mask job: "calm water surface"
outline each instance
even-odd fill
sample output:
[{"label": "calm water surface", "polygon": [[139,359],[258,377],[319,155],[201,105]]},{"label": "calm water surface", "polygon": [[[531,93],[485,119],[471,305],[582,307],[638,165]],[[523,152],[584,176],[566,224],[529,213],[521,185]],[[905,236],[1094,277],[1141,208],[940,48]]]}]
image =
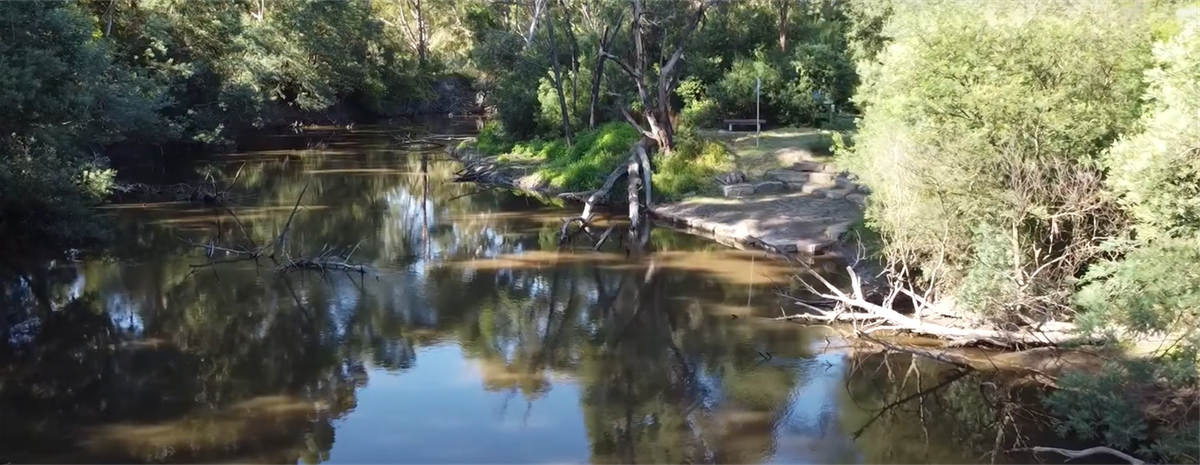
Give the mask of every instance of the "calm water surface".
[{"label": "calm water surface", "polygon": [[[787,287],[789,272],[777,262],[664,229],[654,229],[649,254],[629,254],[615,241],[596,253],[584,246],[559,251],[556,234],[566,210],[509,193],[449,182],[458,166],[437,150],[421,155],[390,144],[396,129],[364,128],[275,137],[193,167],[225,184],[238,172],[235,213],[181,203],[129,203],[105,208],[118,225],[118,243],[100,257],[36,267],[4,284],[6,352],[0,377],[0,462],[553,463],[760,463],[979,462],[995,437],[971,432],[969,422],[986,416],[978,398],[978,382],[950,383],[926,403],[876,414],[895,399],[940,382],[939,370],[903,360],[853,356],[824,330],[752,317],[780,315],[775,286]],[[294,258],[317,256],[322,250],[354,248],[351,260],[366,264],[368,273],[277,272],[270,260],[236,261],[205,267],[205,251],[187,242],[233,248],[266,244],[278,235],[306,184],[285,250]],[[236,258],[217,250],[212,261]]]}]

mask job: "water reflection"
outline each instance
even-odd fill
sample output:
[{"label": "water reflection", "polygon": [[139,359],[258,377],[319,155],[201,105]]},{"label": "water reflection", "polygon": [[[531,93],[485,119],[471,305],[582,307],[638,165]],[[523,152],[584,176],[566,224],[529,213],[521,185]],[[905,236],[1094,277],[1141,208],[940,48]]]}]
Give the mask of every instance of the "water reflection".
[{"label": "water reflection", "polygon": [[[391,148],[386,130],[370,128],[322,136],[321,149],[286,149],[314,135],[282,137],[260,149],[215,159],[209,168],[223,181],[238,175],[239,206],[233,212],[176,203],[118,205],[108,211],[118,219],[121,240],[105,256],[74,264],[47,264],[3,283],[5,311],[0,379],[0,462],[347,462],[848,463],[866,461],[978,461],[972,449],[932,435],[925,450],[889,450],[899,440],[890,429],[871,428],[874,439],[854,441],[853,431],[889,400],[859,358],[828,348],[830,340],[819,330],[742,316],[779,314],[773,287],[789,280],[782,264],[659,228],[652,235],[653,254],[629,259],[617,242],[600,251],[556,251],[556,232],[565,211],[508,193],[449,183],[456,166],[436,151],[422,155]],[[306,191],[287,246],[298,257],[357,244],[353,258],[368,265],[369,273],[277,273],[272,264],[240,261],[202,269],[204,251],[190,244],[265,245],[281,234],[299,193]]]}]

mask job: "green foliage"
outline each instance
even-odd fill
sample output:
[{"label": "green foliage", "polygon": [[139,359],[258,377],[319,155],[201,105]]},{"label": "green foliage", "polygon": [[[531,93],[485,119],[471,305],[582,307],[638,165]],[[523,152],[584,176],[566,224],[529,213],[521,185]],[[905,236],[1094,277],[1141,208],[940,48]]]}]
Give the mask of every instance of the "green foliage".
[{"label": "green foliage", "polygon": [[1097,439],[1098,425],[1105,425],[1103,441],[1116,447],[1127,449],[1136,441],[1146,439],[1147,427],[1135,405],[1127,400],[1129,393],[1125,388],[1133,375],[1114,363],[1097,373],[1069,372],[1059,379],[1064,388],[1056,391],[1047,397],[1046,402],[1053,412],[1067,419],[1056,424],[1056,428],[1060,435],[1075,434],[1090,440]]},{"label": "green foliage", "polygon": [[[70,236],[68,228],[43,222],[87,223],[84,207],[98,200],[92,191],[71,195],[64,189],[103,189],[113,175],[92,155],[123,139],[139,144],[185,141],[224,145],[241,130],[317,116],[341,104],[379,116],[405,111],[429,98],[431,76],[413,65],[406,43],[377,17],[383,12],[365,1],[327,2],[323,1],[263,2],[158,0],[138,2],[9,2],[0,7],[0,18],[7,24],[22,24],[0,43],[0,164],[8,181],[1,187],[6,215],[4,222],[7,234],[12,227],[45,228]],[[52,184],[54,188],[30,185],[32,178]],[[63,205],[42,205],[38,199],[55,199]],[[59,208],[74,219],[57,219]]]},{"label": "green foliage", "polygon": [[1177,34],[1156,45],[1153,52],[1158,66],[1145,73],[1149,87],[1145,97],[1148,107],[1141,120],[1142,131],[1115,143],[1104,157],[1108,185],[1121,197],[1120,202],[1136,220],[1138,234],[1147,241],[1166,236],[1192,236],[1200,234],[1200,84],[1200,6],[1182,10],[1176,22]]},{"label": "green foliage", "polygon": [[680,131],[685,133],[691,130],[712,127],[720,122],[721,116],[719,103],[715,99],[708,97],[703,83],[696,79],[692,78],[681,82],[676,89],[676,94],[683,100],[684,104],[680,118]]},{"label": "green foliage", "polygon": [[1099,330],[1120,327],[1136,336],[1142,336],[1168,333],[1179,328],[1195,328],[1200,321],[1200,266],[1200,236],[1190,239],[1176,239],[1162,240],[1133,249],[1120,260],[1100,263],[1092,267],[1087,274],[1077,298],[1077,304],[1088,312],[1079,320],[1086,330]]},{"label": "green foliage", "polygon": [[757,79],[761,79],[762,86],[760,103],[762,114],[766,119],[794,125],[808,125],[816,123],[825,101],[844,102],[848,99],[856,81],[855,72],[842,43],[818,43],[796,45],[789,55],[769,54],[761,50],[756,51],[753,58],[737,58],[716,86],[718,99],[728,114],[747,117],[753,116],[756,107],[755,84]]},{"label": "green foliage", "polygon": [[[1058,431],[1169,461],[1192,462],[1200,456],[1193,438],[1184,440],[1197,427],[1184,408],[1170,407],[1172,399],[1194,393],[1200,360],[1200,205],[1198,149],[1200,113],[1198,9],[1183,10],[1176,22],[1164,23],[1162,5],[1116,1],[1087,3],[1048,0],[999,5],[951,0],[933,3],[864,2],[851,7],[852,44],[863,83],[854,101],[864,112],[852,147],[839,137],[834,144],[839,164],[855,172],[872,191],[866,224],[879,231],[885,258],[923,272],[924,283],[977,315],[1005,321],[1014,313],[1074,315],[1081,332],[1118,340],[1131,355],[1111,357],[1100,370],[1070,371],[1058,379],[1058,389],[1044,400],[1059,420]],[[1148,338],[1167,339],[1167,344],[1147,355],[1127,343]]]},{"label": "green foliage", "polygon": [[514,149],[514,142],[505,130],[502,123],[495,120],[487,121],[477,137],[476,148],[482,153],[488,155],[497,155],[509,153]]},{"label": "green foliage", "polygon": [[97,167],[89,168],[86,163],[73,154],[62,155],[46,144],[14,144],[10,142],[0,149],[0,236],[13,237],[35,243],[46,241],[54,244],[77,245],[108,237],[107,231],[90,208],[100,200],[99,195],[106,189],[113,172]]},{"label": "green foliage", "polygon": [[938,278],[937,287],[947,295],[966,297],[971,311],[997,317],[1009,310],[1063,308],[1070,305],[1070,283],[1087,256],[1056,260],[1062,252],[1046,253],[1046,249],[1080,254],[1120,225],[1112,219],[1094,222],[1088,219],[1115,212],[1101,192],[1098,162],[1104,149],[1118,134],[1135,127],[1150,42],[1139,30],[1149,16],[1148,8],[1122,7],[1123,3],[1029,2],[1013,8],[985,2],[897,3],[884,31],[893,42],[880,53],[878,65],[865,64],[858,104],[865,112],[852,150],[842,153],[838,164],[856,173],[873,192],[867,215],[886,240],[886,256]]},{"label": "green foliage", "polygon": [[761,79],[763,94],[770,94],[781,85],[782,77],[779,69],[769,62],[764,52],[760,51],[752,58],[739,58],[734,61],[729,71],[725,73],[718,84],[720,99],[723,106],[737,112],[732,114],[744,117],[753,117],[756,101],[755,87],[757,79]]},{"label": "green foliage", "polygon": [[670,154],[658,158],[658,165],[652,179],[654,196],[658,199],[665,201],[678,200],[688,194],[717,194],[714,176],[721,172],[733,170],[733,160],[731,151],[721,141],[692,137],[680,140],[677,149]]},{"label": "green foliage", "polygon": [[92,37],[92,25],[76,4],[52,2],[12,2],[0,4],[0,22],[23,25],[6,33],[0,44],[0,236],[16,236],[35,240],[76,243],[99,237],[102,233],[90,208],[108,188],[112,175],[104,160],[88,152],[133,134],[150,138],[161,125],[156,111],[165,104],[161,90],[129,68],[113,65],[109,48]]},{"label": "green foliage", "polygon": [[609,173],[629,156],[630,150],[640,135],[626,123],[612,122],[601,126],[594,130],[577,133],[574,145],[569,148],[562,139],[543,140],[539,139],[516,143],[509,142],[497,125],[486,127],[479,139],[480,150],[487,154],[505,153],[509,157],[543,162],[537,173],[553,187],[568,190],[582,190],[598,188]]}]

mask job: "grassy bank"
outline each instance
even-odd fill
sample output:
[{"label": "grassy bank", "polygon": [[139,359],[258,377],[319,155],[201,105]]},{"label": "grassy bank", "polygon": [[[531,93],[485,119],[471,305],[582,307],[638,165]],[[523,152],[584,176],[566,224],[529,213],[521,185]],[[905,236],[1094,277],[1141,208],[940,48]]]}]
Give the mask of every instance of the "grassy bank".
[{"label": "grassy bank", "polygon": [[839,129],[796,127],[787,127],[763,131],[760,135],[719,131],[705,131],[704,136],[723,141],[732,151],[734,168],[742,171],[753,178],[773,169],[786,168],[797,162],[810,160],[830,163],[834,162],[833,147],[836,134],[849,135],[850,129]]},{"label": "grassy bank", "polygon": [[[476,150],[485,155],[497,156],[499,161],[515,163],[535,163],[538,167],[535,175],[555,190],[572,191],[585,191],[598,188],[609,174],[626,160],[633,145],[640,139],[638,132],[624,122],[612,122],[591,130],[578,133],[572,146],[568,146],[562,138],[514,141],[497,122],[487,124],[476,140],[465,144],[474,144]],[[655,158],[656,169],[652,180],[655,198],[664,201],[676,200],[691,195],[706,195],[718,192],[714,175],[735,168],[733,153],[726,144],[713,138],[696,135],[679,138],[677,150],[668,155],[660,155]]]}]

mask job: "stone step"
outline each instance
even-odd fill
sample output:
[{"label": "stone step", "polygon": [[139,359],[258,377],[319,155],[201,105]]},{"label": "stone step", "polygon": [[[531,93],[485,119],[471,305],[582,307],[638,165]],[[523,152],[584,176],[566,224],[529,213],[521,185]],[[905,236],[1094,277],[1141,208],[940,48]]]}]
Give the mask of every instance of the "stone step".
[{"label": "stone step", "polygon": [[810,173],[787,169],[776,169],[765,172],[765,176],[769,179],[783,182],[789,185],[794,184],[803,184],[808,182]]},{"label": "stone step", "polygon": [[836,186],[839,175],[835,173],[821,172],[809,172],[807,183],[820,187],[827,187]]},{"label": "stone step", "polygon": [[816,161],[801,161],[793,164],[791,170],[802,172],[820,172],[837,173],[841,171],[832,163],[824,163]]},{"label": "stone step", "polygon": [[780,181],[764,181],[755,183],[742,183],[722,186],[722,192],[723,196],[729,198],[744,197],[752,195],[764,195],[784,193],[788,190],[788,186],[784,183]]}]

